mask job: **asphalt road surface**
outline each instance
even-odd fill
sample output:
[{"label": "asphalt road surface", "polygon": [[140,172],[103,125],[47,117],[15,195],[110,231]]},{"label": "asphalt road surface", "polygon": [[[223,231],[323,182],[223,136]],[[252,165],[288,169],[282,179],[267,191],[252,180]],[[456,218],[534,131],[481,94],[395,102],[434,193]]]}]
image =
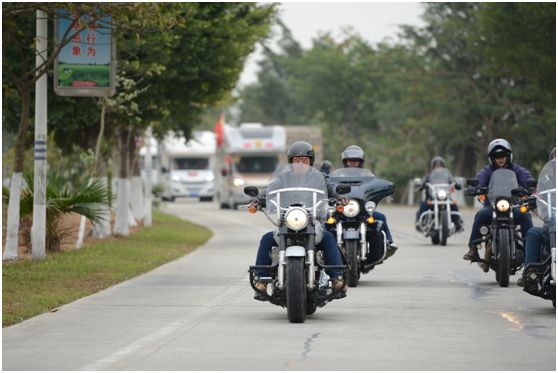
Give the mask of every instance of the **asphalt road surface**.
[{"label": "asphalt road surface", "polygon": [[528,295],[515,285],[516,276],[512,276],[509,288],[501,288],[496,284],[494,272],[484,273],[478,266],[462,261],[474,211],[464,211],[466,232],[450,237],[446,247],[432,246],[429,241],[414,231],[414,208],[381,205],[379,210],[386,214],[399,250],[394,256],[362,278],[357,288],[350,288],[346,298],[334,301],[307,318],[305,324],[289,324],[284,308],[254,300],[248,281],[247,267],[254,262],[259,239],[271,226],[262,214],[250,215],[245,211],[219,210],[215,204],[186,199],[163,205],[166,211],[209,227],[215,234],[207,244],[193,253],[136,278],[3,330],[2,370],[502,370],[556,370],[556,334],[555,311],[550,301]]}]

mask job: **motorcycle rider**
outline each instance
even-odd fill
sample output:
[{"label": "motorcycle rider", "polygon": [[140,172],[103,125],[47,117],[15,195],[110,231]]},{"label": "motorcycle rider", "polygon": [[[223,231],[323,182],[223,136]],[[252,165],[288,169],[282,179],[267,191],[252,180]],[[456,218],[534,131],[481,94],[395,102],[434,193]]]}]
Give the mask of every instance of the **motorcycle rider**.
[{"label": "motorcycle rider", "polygon": [[[527,232],[525,248],[525,268],[531,263],[539,263],[542,259],[542,252],[544,247],[549,247],[550,239],[548,228],[546,225],[542,227],[533,227]],[[536,285],[536,280],[531,279],[529,270],[525,269],[522,274],[517,281],[517,286],[524,287],[526,283],[529,286]],[[556,149],[555,147],[550,151],[549,160],[556,159]]]},{"label": "motorcycle rider", "polygon": [[331,161],[327,160],[324,160],[321,165],[320,170],[320,172],[324,173],[325,175],[329,175],[329,172],[330,174],[332,164]]},{"label": "motorcycle rider", "polygon": [[[455,182],[455,179],[451,173],[447,169],[445,165],[445,160],[440,156],[435,156],[431,161],[431,172],[423,178],[421,186],[419,189],[420,190],[426,189],[426,195],[424,200],[422,201],[416,216],[415,226],[417,231],[420,231],[420,216],[426,211],[430,208],[429,201],[432,201],[433,197],[430,195],[430,191],[426,187],[426,183],[430,182],[430,175],[436,170],[442,169],[442,168],[447,170],[448,178],[447,183],[451,184]],[[454,224],[457,232],[462,231],[462,222],[459,216],[452,214],[451,217],[452,221]],[[458,207],[456,203],[451,203],[450,207],[451,211],[457,212],[459,211]],[[461,190],[462,186],[456,182],[454,189]]]},{"label": "motorcycle rider", "polygon": [[[356,145],[348,145],[341,154],[342,160],[343,165],[347,168],[363,168],[365,160],[365,154],[362,148]],[[387,219],[385,215],[378,211],[374,211],[372,215],[374,219],[382,222],[382,229],[386,235],[387,240],[389,245],[386,255],[386,259],[394,255],[398,248],[394,243],[387,223]]]},{"label": "motorcycle rider", "polygon": [[[287,153],[288,163],[293,165],[293,173],[303,173],[309,168],[307,166],[313,166],[315,155],[312,145],[304,141],[299,141],[292,144]],[[342,265],[343,263],[334,235],[325,229],[323,231],[323,237],[317,248],[323,251],[325,263],[328,265]],[[272,265],[271,253],[272,247],[278,245],[274,238],[274,230],[264,234],[260,241],[256,261],[256,265]],[[343,280],[338,272],[328,273],[332,279],[332,285],[334,289],[341,289],[346,292],[346,287]],[[328,178],[324,176],[328,194],[328,197],[340,198],[342,204],[347,204],[347,198],[338,195]],[[257,200],[251,203],[255,205],[265,206],[266,202],[266,188],[258,195]],[[261,291],[266,290],[266,285],[261,282],[256,282],[256,287]],[[259,275],[262,276],[268,275],[262,271]]]},{"label": "motorcycle rider", "polygon": [[[519,185],[527,189],[530,182],[535,180],[529,171],[516,163],[513,163],[513,155],[511,146],[506,139],[498,138],[491,141],[487,148],[487,152],[489,163],[477,173],[475,177],[479,182],[477,188],[488,186],[493,172],[497,169],[504,168],[514,171]],[[492,211],[488,199],[483,207],[476,213],[469,241],[469,250],[463,257],[464,260],[480,260],[478,252],[478,247],[473,242],[481,237],[480,230],[481,226],[490,224],[492,219]],[[522,237],[526,237],[528,230],[533,226],[530,213],[521,214],[518,208],[513,208],[513,220],[521,226]]]}]

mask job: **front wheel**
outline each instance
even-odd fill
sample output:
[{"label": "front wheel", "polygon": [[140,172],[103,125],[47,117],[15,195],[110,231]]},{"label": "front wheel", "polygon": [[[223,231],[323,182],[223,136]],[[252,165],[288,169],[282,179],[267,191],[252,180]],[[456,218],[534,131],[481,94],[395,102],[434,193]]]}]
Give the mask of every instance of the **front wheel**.
[{"label": "front wheel", "polygon": [[447,239],[449,235],[449,223],[447,215],[445,211],[444,210],[443,215],[441,220],[440,239],[440,245],[445,246],[447,243]]},{"label": "front wheel", "polygon": [[496,278],[498,282],[501,287],[506,287],[509,285],[510,259],[510,250],[511,252],[510,243],[511,245],[509,233],[511,233],[506,229],[500,229],[497,233],[496,247],[497,259]]},{"label": "front wheel", "polygon": [[358,257],[358,242],[355,240],[349,240],[345,241],[345,245],[347,253],[348,259],[348,264],[350,268],[348,275],[348,283],[349,287],[357,287],[360,276]]},{"label": "front wheel", "polygon": [[307,301],[304,271],[304,257],[288,257],[286,265],[286,290],[287,310],[288,318],[291,323],[303,323],[305,320],[307,312],[308,311],[306,301]]}]

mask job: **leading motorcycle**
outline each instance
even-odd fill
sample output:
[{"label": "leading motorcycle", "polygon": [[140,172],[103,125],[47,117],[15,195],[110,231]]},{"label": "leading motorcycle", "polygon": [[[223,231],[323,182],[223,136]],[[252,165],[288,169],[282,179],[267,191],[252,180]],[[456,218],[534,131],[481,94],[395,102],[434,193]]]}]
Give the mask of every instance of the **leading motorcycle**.
[{"label": "leading motorcycle", "polygon": [[381,200],[392,195],[395,188],[394,183],[375,177],[369,169],[349,167],[338,169],[330,173],[330,180],[335,185],[347,185],[351,187],[350,193],[346,195],[350,200],[348,204],[338,209],[330,208],[326,228],[336,236],[338,244],[349,267],[348,278],[349,287],[356,287],[360,278],[361,273],[365,274],[384,261],[386,257],[388,243],[382,227],[382,222],[374,219],[373,214]]},{"label": "leading motorcycle", "polygon": [[[341,272],[345,277],[346,265],[326,265],[321,251],[316,249],[323,236],[323,225],[321,221],[325,218],[329,203],[334,203],[328,197],[324,176],[318,171],[310,166],[299,164],[289,164],[276,173],[266,188],[266,199],[265,206],[252,207],[250,212],[262,211],[276,228],[274,236],[278,246],[272,248],[272,265],[254,265],[249,268],[251,286],[256,291],[257,299],[287,308],[288,320],[293,323],[303,323],[308,315],[314,314],[317,307],[322,307],[333,300],[345,297],[346,293],[340,289],[334,289],[326,271]],[[252,197],[258,197],[257,187],[246,187],[243,192]],[[268,284],[265,291],[257,290],[256,281]],[[335,188],[338,194],[348,193],[351,187]],[[268,271],[270,276],[261,276],[262,271]]]},{"label": "leading motorcycle", "polygon": [[[479,263],[485,273],[490,269],[494,270],[496,274],[496,280],[501,287],[508,287],[510,274],[515,274],[524,264],[524,240],[513,218],[513,208],[519,208],[521,213],[528,213],[527,202],[518,198],[511,192],[518,189],[518,182],[514,171],[507,169],[497,169],[492,174],[488,187],[479,188],[477,179],[467,179],[467,185],[471,187],[466,194],[472,196],[478,196],[479,201],[484,204],[487,200],[492,211],[492,220],[490,226],[480,226],[481,238],[471,243],[477,245],[484,244],[485,252],[484,259],[472,260]],[[525,189],[524,196],[528,193]]]}]

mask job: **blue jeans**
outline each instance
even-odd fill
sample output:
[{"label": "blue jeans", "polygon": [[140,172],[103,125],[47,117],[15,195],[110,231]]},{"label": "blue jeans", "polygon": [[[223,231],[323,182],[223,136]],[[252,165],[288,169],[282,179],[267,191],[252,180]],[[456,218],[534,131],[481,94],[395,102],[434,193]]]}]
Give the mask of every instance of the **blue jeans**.
[{"label": "blue jeans", "polygon": [[[491,207],[483,207],[476,213],[469,241],[470,248],[473,245],[472,242],[481,238],[482,237],[479,230],[481,226],[486,225],[490,225],[492,219],[492,215],[493,211]],[[521,227],[521,232],[524,239],[527,235],[527,233],[533,226],[531,217],[529,213],[521,213],[518,208],[513,208],[513,218],[516,224],[519,224]]]},{"label": "blue jeans", "polygon": [[545,231],[542,227],[533,227],[527,232],[525,250],[525,265],[532,263],[538,263],[542,261],[542,252],[544,247],[548,246],[549,242],[549,238]]},{"label": "blue jeans", "polygon": [[386,216],[382,213],[378,211],[374,211],[372,216],[375,220],[382,221],[383,224],[382,229],[385,232],[388,243],[393,243],[393,241],[387,222]]},{"label": "blue jeans", "polygon": [[[337,246],[336,240],[332,233],[324,229],[322,241],[317,246],[318,249],[323,251],[325,264],[328,265],[341,265],[343,264],[340,251]],[[272,247],[278,245],[273,236],[274,231],[270,231],[262,236],[258,250],[256,261],[256,265],[272,265],[271,253]],[[332,277],[340,276],[342,273],[338,271],[332,271],[327,273]],[[258,276],[269,276],[269,271],[257,271]]]},{"label": "blue jeans", "polygon": [[[418,222],[422,213],[423,213],[429,209],[433,210],[433,207],[430,205],[428,205],[427,200],[425,200],[421,202],[419,209],[416,215],[416,222]],[[457,226],[455,227],[459,226],[460,222],[460,218],[457,214],[452,214],[451,217],[452,222]],[[451,202],[450,207],[451,211],[458,212],[459,210],[457,205]]]}]

